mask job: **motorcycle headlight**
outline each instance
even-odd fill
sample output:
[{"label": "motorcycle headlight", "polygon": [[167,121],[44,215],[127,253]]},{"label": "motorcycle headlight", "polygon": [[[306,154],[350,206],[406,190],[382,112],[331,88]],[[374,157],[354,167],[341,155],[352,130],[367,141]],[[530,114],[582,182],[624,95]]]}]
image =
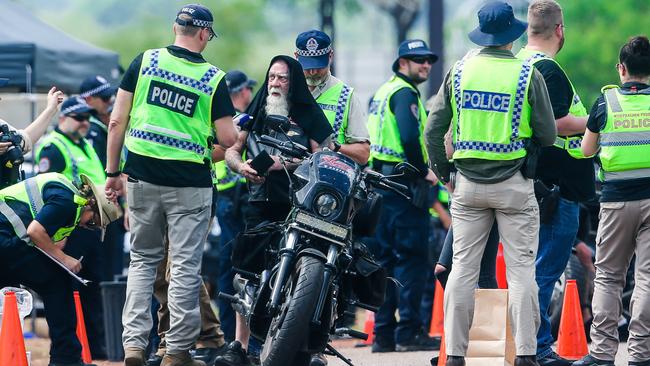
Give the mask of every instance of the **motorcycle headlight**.
[{"label": "motorcycle headlight", "polygon": [[318,196],[315,201],[315,206],[317,213],[323,217],[328,217],[333,215],[337,211],[338,207],[338,201],[334,195],[327,193],[323,193]]}]

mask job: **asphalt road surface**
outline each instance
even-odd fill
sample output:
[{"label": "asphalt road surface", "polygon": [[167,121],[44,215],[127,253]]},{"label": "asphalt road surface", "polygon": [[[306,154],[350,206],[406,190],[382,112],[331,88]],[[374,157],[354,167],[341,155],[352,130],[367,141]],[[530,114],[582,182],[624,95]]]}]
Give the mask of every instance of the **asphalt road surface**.
[{"label": "asphalt road surface", "polygon": [[[371,353],[369,347],[361,348],[352,348],[342,347],[337,350],[352,360],[354,366],[430,366],[430,359],[438,354],[438,352],[410,352],[404,353],[400,352],[388,353]],[[615,365],[617,366],[627,366],[627,352],[625,343],[620,343]],[[344,362],[332,356],[328,356],[328,366],[347,366]]]}]

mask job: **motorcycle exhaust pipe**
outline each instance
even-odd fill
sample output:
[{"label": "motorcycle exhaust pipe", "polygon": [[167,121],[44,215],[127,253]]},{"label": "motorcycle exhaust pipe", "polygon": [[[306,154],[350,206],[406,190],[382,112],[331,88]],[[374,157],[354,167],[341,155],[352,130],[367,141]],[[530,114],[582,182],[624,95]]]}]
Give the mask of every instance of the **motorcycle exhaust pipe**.
[{"label": "motorcycle exhaust pipe", "polygon": [[277,273],[271,295],[271,299],[269,307],[270,314],[274,316],[279,309],[281,301],[283,286],[290,271],[292,266],[291,266],[295,258],[295,253],[294,249],[298,239],[299,233],[295,230],[290,230],[287,236],[284,248],[280,250],[281,256],[280,264]]}]

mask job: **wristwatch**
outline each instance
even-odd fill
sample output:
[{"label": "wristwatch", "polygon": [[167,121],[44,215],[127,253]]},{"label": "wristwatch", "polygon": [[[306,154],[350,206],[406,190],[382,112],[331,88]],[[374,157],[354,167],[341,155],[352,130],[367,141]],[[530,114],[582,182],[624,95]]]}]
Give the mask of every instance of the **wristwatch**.
[{"label": "wristwatch", "polygon": [[111,172],[105,172],[106,176],[109,177],[119,177],[121,175],[121,171],[117,170],[119,171]]}]

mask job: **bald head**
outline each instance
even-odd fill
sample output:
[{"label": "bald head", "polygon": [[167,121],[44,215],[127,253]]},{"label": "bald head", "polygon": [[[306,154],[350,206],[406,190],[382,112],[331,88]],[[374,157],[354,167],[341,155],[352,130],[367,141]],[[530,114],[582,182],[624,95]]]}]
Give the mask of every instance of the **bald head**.
[{"label": "bald head", "polygon": [[554,0],[534,0],[529,4],[527,20],[529,24],[528,27],[528,38],[539,38],[547,40],[553,37],[558,26],[563,24],[563,18],[562,9],[558,3]]}]

